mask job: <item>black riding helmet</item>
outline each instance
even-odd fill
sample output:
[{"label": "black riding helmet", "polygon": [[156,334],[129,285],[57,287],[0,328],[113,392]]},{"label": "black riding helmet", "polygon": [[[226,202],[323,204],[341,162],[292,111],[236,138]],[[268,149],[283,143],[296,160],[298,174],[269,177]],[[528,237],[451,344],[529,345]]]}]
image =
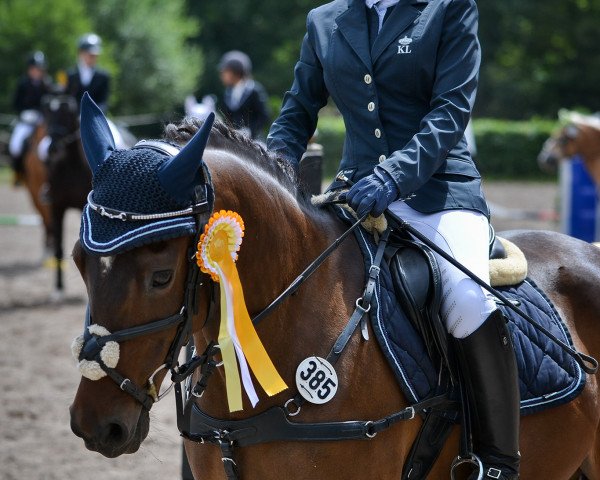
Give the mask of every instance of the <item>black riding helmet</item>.
[{"label": "black riding helmet", "polygon": [[45,69],[46,67],[46,63],[45,54],[41,51],[35,51],[28,57],[27,64],[29,66],[35,66],[41,69]]},{"label": "black riding helmet", "polygon": [[93,33],[87,33],[78,38],[78,49],[81,51],[85,51],[91,54],[95,55],[99,55],[102,51],[102,40],[97,34]]},{"label": "black riding helmet", "polygon": [[252,63],[248,55],[240,51],[235,50],[227,52],[223,55],[219,63],[219,71],[230,70],[235,74],[243,78],[249,77],[252,73]]}]

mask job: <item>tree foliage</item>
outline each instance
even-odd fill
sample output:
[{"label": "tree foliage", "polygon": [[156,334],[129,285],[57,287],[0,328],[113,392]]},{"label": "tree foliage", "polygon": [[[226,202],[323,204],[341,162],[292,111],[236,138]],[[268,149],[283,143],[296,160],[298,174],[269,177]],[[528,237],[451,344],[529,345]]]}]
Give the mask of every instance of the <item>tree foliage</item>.
[{"label": "tree foliage", "polygon": [[[77,37],[84,32],[96,30],[104,39],[105,49],[99,62],[113,74],[111,109],[112,113],[169,112],[194,90],[201,94],[222,92],[217,70],[218,60],[223,53],[232,49],[241,49],[253,58],[255,76],[273,97],[279,98],[290,85],[305,27],[306,13],[325,1],[315,0],[297,0],[293,2],[269,0],[29,0],[0,0],[0,113],[9,111],[13,91],[28,54],[37,48],[47,52],[51,73],[75,64]],[[501,2],[480,1],[480,35],[484,55],[476,115],[510,118],[528,118],[533,115],[555,117],[558,108],[582,108],[592,111],[600,110],[600,0],[505,0]]]},{"label": "tree foliage", "polygon": [[199,88],[199,93],[220,93],[222,88],[219,82],[217,67],[221,54],[233,49],[241,50],[249,54],[253,62],[255,76],[266,88],[269,94],[281,97],[291,84],[294,65],[298,58],[300,46],[306,27],[306,16],[309,10],[325,2],[317,0],[297,0],[292,2],[272,0],[206,0],[200,1],[188,0],[189,10],[201,23],[201,31],[197,39],[205,55],[205,73]]},{"label": "tree foliage", "polygon": [[0,8],[0,112],[8,112],[12,110],[12,100],[18,79],[26,71],[26,60],[33,51],[42,49],[46,54],[50,72],[54,73],[72,63],[75,53],[76,40],[81,33],[91,29],[91,23],[85,15],[83,7],[79,0],[1,0]]},{"label": "tree foliage", "polygon": [[495,116],[507,118],[528,118],[533,115],[555,117],[559,108],[582,108],[593,111],[600,110],[600,0],[546,0],[542,3],[534,0],[505,0],[501,2],[479,1],[480,17],[480,36],[484,53],[478,102],[478,112],[486,116]]},{"label": "tree foliage", "polygon": [[198,23],[185,13],[185,0],[101,0],[87,0],[86,5],[97,33],[103,38],[110,48],[108,53],[115,65],[111,104],[116,107],[112,110],[118,113],[157,112],[170,112],[175,105],[182,105],[184,97],[195,90],[202,66],[200,49],[187,41],[198,33]]},{"label": "tree foliage", "polygon": [[[484,55],[477,111],[479,115],[513,118],[528,118],[533,115],[554,116],[560,107],[584,107],[590,110],[600,110],[600,0],[546,0],[542,3],[535,0],[505,0],[500,2],[480,1],[480,34]],[[313,0],[298,0],[294,2],[280,2],[273,0],[205,0],[201,2],[188,0],[190,12],[198,18],[202,27],[198,40],[206,56],[206,70],[200,86],[202,93],[220,91],[216,66],[220,55],[230,49],[241,49],[251,56],[255,64],[255,77],[264,83],[271,95],[280,96],[289,87],[301,40],[305,30],[305,17],[309,10],[324,2]]]},{"label": "tree foliage", "polygon": [[0,112],[11,111],[12,97],[18,77],[24,73],[26,59],[31,52],[37,49],[44,51],[49,61],[49,72],[54,74],[75,64],[77,39],[83,33],[95,30],[103,39],[104,50],[98,64],[112,73],[110,106],[112,113],[168,112],[183,103],[183,99],[196,88],[202,65],[200,49],[187,41],[198,34],[198,25],[195,19],[189,17],[185,10],[185,0],[85,0],[1,0],[0,5],[0,59]]}]

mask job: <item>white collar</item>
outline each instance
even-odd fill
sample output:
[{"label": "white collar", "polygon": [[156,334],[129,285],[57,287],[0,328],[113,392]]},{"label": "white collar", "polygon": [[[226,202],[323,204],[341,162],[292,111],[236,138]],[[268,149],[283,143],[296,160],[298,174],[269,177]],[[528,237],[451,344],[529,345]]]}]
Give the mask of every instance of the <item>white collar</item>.
[{"label": "white collar", "polygon": [[399,3],[399,0],[365,0],[365,3],[368,8],[373,8],[371,7],[376,6],[378,10],[384,10]]}]

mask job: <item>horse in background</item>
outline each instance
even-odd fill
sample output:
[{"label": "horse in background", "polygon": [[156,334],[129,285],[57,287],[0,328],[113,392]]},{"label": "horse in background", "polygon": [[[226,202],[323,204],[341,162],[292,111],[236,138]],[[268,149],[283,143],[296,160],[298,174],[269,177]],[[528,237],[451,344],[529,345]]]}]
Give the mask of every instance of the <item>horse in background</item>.
[{"label": "horse in background", "polygon": [[[92,175],[82,147],[79,125],[79,106],[76,100],[72,96],[60,94],[47,96],[44,100],[43,110],[49,142],[46,164],[47,176],[48,194],[50,201],[51,223],[54,236],[53,249],[56,266],[55,289],[57,294],[61,294],[64,288],[62,265],[62,261],[64,257],[63,244],[63,224],[66,211],[71,208],[82,210],[87,201],[87,196],[92,187]],[[133,146],[136,140],[134,136],[127,130],[110,122],[111,128],[116,139],[118,148],[127,148]]]},{"label": "horse in background", "polygon": [[43,122],[37,126],[32,135],[28,140],[23,159],[23,166],[24,170],[23,183],[28,190],[31,201],[41,218],[44,230],[44,252],[42,258],[44,259],[51,256],[54,242],[53,227],[51,209],[48,196],[46,191],[48,178],[47,170],[45,165],[41,160],[38,154],[38,147],[40,143],[47,135],[46,126]]},{"label": "horse in background", "polygon": [[53,251],[56,265],[55,288],[56,293],[61,293],[64,287],[62,267],[63,253],[63,225],[65,212],[70,208],[82,209],[86,202],[87,196],[92,187],[91,183],[92,175],[82,149],[79,128],[79,109],[76,101],[73,97],[65,95],[52,95],[45,98],[43,104],[43,111],[47,129],[47,137],[50,141],[47,155],[46,166],[48,182],[48,196],[50,200],[51,221],[54,234]]},{"label": "horse in background", "polygon": [[559,163],[576,155],[581,156],[585,167],[596,185],[600,187],[600,117],[592,115],[585,115],[575,112],[561,110],[558,117],[567,124],[547,140],[538,156],[538,164],[543,171],[555,171]]},{"label": "horse in background", "polygon": [[34,115],[28,115],[26,120],[22,115],[21,120],[33,126],[31,135],[25,139],[22,152],[22,172],[15,174],[14,186],[24,186],[27,190],[32,204],[40,216],[44,230],[44,252],[41,258],[42,261],[51,256],[52,252],[53,238],[52,224],[50,207],[47,192],[47,173],[45,164],[42,161],[38,153],[38,149],[40,144],[47,135],[46,130],[46,125],[40,112],[39,116],[34,110],[29,112]]}]

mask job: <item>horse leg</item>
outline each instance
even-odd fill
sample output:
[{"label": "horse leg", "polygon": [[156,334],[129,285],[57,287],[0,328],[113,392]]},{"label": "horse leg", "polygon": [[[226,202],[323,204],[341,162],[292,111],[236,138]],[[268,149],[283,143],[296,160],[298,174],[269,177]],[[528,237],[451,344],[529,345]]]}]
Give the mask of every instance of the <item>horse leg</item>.
[{"label": "horse leg", "polygon": [[53,205],[52,209],[53,213],[53,217],[54,245],[54,255],[56,263],[55,270],[56,275],[55,278],[55,292],[59,297],[62,293],[64,288],[63,281],[62,263],[63,257],[63,225],[65,209],[64,208]]}]

